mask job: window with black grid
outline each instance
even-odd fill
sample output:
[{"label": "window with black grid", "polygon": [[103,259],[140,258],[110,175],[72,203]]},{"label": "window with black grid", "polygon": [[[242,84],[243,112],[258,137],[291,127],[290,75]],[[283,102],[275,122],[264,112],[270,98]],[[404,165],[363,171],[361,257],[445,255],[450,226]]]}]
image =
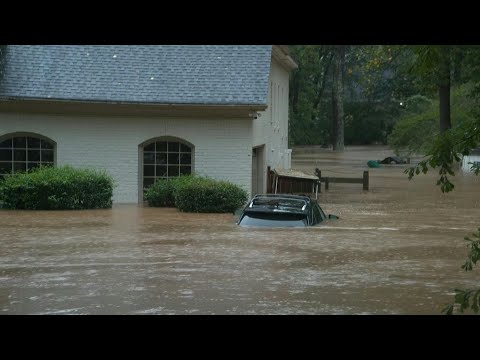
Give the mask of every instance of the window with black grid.
[{"label": "window with black grid", "polygon": [[156,141],[144,146],[143,153],[143,174],[144,188],[152,185],[159,179],[167,179],[178,176],[191,174],[192,170],[192,151],[191,147],[180,142],[172,141]]},{"label": "window with black grid", "polygon": [[0,143],[0,177],[3,177],[7,174],[12,174],[20,172],[24,172],[40,166],[54,166],[54,157],[55,145],[51,142],[47,140],[33,136],[15,136],[1,140]]}]

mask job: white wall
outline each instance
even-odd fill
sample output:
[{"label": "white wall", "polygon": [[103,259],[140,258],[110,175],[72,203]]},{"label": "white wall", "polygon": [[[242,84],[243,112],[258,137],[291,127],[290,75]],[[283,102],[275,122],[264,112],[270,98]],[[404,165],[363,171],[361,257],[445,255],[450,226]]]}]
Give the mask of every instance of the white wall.
[{"label": "white wall", "polygon": [[290,166],[288,147],[288,114],[289,92],[289,72],[274,59],[272,59],[270,73],[268,96],[268,107],[266,111],[260,112],[260,117],[253,121],[253,140],[254,146],[266,145],[266,166],[270,166],[272,169],[277,168],[284,168],[288,169]]},{"label": "white wall", "polygon": [[113,176],[117,184],[114,193],[114,203],[138,203],[139,145],[149,139],[162,136],[173,136],[186,140],[195,146],[194,170],[199,174],[207,175],[214,178],[228,180],[241,186],[250,193],[251,189],[252,153],[252,121],[248,119],[172,119],[148,117],[94,116],[84,116],[35,114],[0,113],[0,136],[15,132],[32,132],[48,137],[57,143],[56,154],[57,166],[68,164],[75,166],[89,166],[105,170]]},{"label": "white wall", "polygon": [[466,172],[469,172],[472,166],[473,165],[468,163],[471,163],[480,162],[480,155],[472,155],[468,156],[464,156],[462,160],[462,170]]}]

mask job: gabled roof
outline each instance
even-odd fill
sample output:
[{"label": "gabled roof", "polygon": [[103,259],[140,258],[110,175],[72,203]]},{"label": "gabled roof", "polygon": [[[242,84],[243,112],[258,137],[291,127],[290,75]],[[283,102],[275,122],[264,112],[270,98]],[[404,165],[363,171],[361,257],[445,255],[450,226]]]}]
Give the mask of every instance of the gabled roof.
[{"label": "gabled roof", "polygon": [[272,45],[91,45],[9,45],[3,47],[0,60],[0,99],[43,99],[77,101],[164,104],[233,105],[266,105],[272,50]]}]

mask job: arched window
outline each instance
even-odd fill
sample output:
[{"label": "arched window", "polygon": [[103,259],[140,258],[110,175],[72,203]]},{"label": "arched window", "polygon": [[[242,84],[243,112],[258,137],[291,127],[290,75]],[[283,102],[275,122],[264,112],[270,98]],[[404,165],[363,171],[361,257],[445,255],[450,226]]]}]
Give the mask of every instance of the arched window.
[{"label": "arched window", "polygon": [[181,175],[188,175],[192,173],[193,145],[175,138],[164,138],[150,141],[144,144],[143,149],[143,187],[145,188],[153,184],[159,179],[168,179],[173,177],[177,177]]},{"label": "arched window", "polygon": [[13,174],[17,172],[24,172],[39,166],[53,166],[55,159],[55,143],[41,136],[33,134],[21,134],[17,133],[0,137],[0,178],[2,178],[7,174]]}]

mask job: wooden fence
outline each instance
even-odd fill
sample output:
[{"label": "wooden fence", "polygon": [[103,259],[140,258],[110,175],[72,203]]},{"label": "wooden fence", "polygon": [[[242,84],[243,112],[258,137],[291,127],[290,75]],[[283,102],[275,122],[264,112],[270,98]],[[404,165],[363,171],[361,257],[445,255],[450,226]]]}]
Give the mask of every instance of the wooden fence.
[{"label": "wooden fence", "polygon": [[317,167],[315,171],[316,176],[320,179],[321,182],[325,183],[325,190],[329,190],[330,183],[359,183],[363,185],[363,190],[369,191],[369,174],[368,170],[363,172],[363,177],[361,178],[334,177],[322,177],[321,172]]}]

